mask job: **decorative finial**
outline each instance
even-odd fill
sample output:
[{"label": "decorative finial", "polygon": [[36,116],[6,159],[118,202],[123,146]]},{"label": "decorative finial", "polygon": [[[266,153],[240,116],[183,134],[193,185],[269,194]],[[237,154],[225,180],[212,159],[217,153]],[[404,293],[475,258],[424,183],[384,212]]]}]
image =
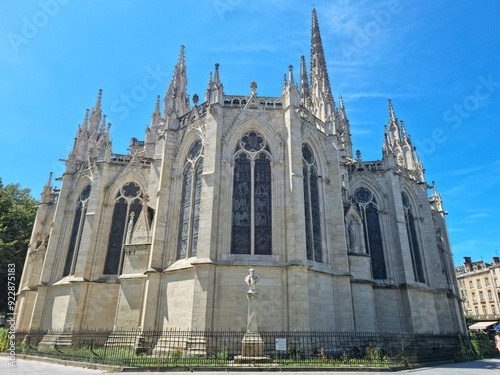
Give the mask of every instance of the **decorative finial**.
[{"label": "decorative finial", "polygon": [[160,95],[157,95],[157,98],[155,108],[155,113],[160,113]]},{"label": "decorative finial", "polygon": [[220,64],[218,63],[215,64],[214,82],[215,84],[219,84],[220,82],[219,74],[219,70]]},{"label": "decorative finial", "polygon": [[294,84],[293,69],[293,65],[289,65],[288,67],[289,71],[289,86],[292,87],[295,83]]},{"label": "decorative finial", "polygon": [[192,98],[193,102],[195,106],[197,105],[199,100],[199,96],[195,93]]},{"label": "decorative finial", "polygon": [[361,161],[361,152],[358,148],[358,150],[356,150],[356,157],[358,161]]}]

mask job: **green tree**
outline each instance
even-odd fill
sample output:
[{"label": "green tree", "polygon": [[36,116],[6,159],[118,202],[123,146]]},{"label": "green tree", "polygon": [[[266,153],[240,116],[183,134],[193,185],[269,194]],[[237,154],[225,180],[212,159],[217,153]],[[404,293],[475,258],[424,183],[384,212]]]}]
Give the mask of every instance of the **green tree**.
[{"label": "green tree", "polygon": [[36,206],[38,202],[31,196],[29,189],[22,189],[19,184],[9,184],[4,186],[0,177],[0,312],[8,312],[7,308],[8,304],[8,274],[9,264],[15,264],[15,281],[16,293],[18,288],[30,239],[33,224],[36,214]]}]

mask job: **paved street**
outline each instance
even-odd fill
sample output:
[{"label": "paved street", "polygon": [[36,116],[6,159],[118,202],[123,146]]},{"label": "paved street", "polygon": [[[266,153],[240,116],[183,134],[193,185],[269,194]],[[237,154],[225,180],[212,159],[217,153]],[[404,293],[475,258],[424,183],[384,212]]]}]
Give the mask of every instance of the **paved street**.
[{"label": "paved street", "polygon": [[[24,360],[17,360],[16,368],[9,367],[7,357],[0,356],[0,373],[4,375],[62,375],[93,375],[105,373],[100,370],[92,370],[80,368],[34,361]],[[399,375],[475,375],[500,374],[500,358],[496,358],[464,363],[454,363],[445,365],[423,368],[406,370],[395,373]],[[367,374],[371,375],[384,374],[388,374],[388,372],[358,372],[344,371],[332,372],[322,371],[302,372],[301,370],[300,374],[321,375],[330,375],[333,373],[338,373],[344,375],[360,375]],[[225,371],[222,373],[230,375],[238,375],[255,374],[255,372],[247,371]],[[123,374],[132,375],[161,374],[157,372],[128,372]],[[258,374],[276,374],[276,371],[259,371]],[[217,372],[195,372],[200,375],[212,375]],[[187,374],[184,372],[170,372],[169,370],[168,374]],[[290,371],[289,374],[297,374],[297,372]]]}]

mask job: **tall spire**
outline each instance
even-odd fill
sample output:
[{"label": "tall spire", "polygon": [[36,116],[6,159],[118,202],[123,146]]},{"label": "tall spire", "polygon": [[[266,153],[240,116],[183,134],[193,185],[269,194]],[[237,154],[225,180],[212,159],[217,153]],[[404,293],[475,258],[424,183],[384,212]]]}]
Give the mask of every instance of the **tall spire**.
[{"label": "tall spire", "polygon": [[333,118],[335,113],[335,103],[332,94],[328,75],[319,25],[315,8],[313,8],[312,15],[311,47],[310,76],[310,95],[312,100],[313,108],[315,115],[323,121],[328,122],[334,122]]},{"label": "tall spire", "polygon": [[389,128],[390,134],[392,138],[392,141],[394,144],[399,142],[401,140],[399,127],[398,120],[395,115],[394,110],[391,99],[388,100],[389,112]]},{"label": "tall spire", "polygon": [[164,100],[164,113],[165,117],[173,115],[178,118],[180,117],[189,111],[189,100],[187,94],[187,79],[185,61],[185,48],[182,44],[179,56],[178,62],[175,67],[171,82],[167,89]]},{"label": "tall spire", "polygon": [[90,123],[89,132],[90,134],[94,133],[98,133],[99,126],[101,122],[102,113],[101,109],[102,93],[102,89],[99,89],[98,95],[96,101],[96,102],[92,110],[90,118]]}]

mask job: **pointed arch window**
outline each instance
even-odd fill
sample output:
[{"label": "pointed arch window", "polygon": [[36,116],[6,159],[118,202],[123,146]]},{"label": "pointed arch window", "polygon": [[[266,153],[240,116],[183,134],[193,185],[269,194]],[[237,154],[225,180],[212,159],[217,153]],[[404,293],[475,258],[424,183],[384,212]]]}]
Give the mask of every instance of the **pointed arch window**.
[{"label": "pointed arch window", "polygon": [[245,134],[240,140],[234,154],[234,167],[232,213],[232,225],[231,254],[243,254],[272,255],[272,249],[271,182],[271,154],[264,137],[254,130]]},{"label": "pointed arch window", "polygon": [[413,270],[415,281],[424,283],[425,281],[424,273],[419,243],[417,235],[417,231],[414,214],[411,205],[408,195],[404,192],[402,192],[402,200],[404,211],[406,224],[407,234],[409,242],[410,251],[412,262]]},{"label": "pointed arch window", "polygon": [[380,223],[378,212],[378,204],[376,199],[370,190],[364,187],[361,187],[355,190],[354,196],[357,208],[362,218],[365,243],[367,251],[371,258],[373,279],[386,279],[387,275]]},{"label": "pointed arch window", "polygon": [[320,211],[318,181],[318,173],[314,154],[308,144],[304,143],[302,146],[303,166],[304,209],[305,215],[306,252],[308,260],[313,260],[317,262],[322,262],[322,248],[320,223]]},{"label": "pointed arch window", "polygon": [[123,252],[126,234],[126,229],[127,225],[135,226],[143,207],[143,194],[139,186],[135,182],[131,182],[124,185],[117,194],[115,199],[110,233],[108,243],[108,247],[103,274],[115,275],[120,274],[123,266]]},{"label": "pointed arch window", "polygon": [[72,227],[70,241],[63,271],[63,277],[73,274],[75,267],[81,240],[84,224],[84,220],[86,213],[91,190],[91,186],[87,185],[82,191],[79,196],[79,199],[76,205],[75,214]]},{"label": "pointed arch window", "polygon": [[184,164],[180,219],[178,248],[177,255],[177,259],[182,259],[196,256],[197,252],[199,219],[201,196],[202,178],[203,168],[202,143],[198,140],[193,143],[189,151]]}]

